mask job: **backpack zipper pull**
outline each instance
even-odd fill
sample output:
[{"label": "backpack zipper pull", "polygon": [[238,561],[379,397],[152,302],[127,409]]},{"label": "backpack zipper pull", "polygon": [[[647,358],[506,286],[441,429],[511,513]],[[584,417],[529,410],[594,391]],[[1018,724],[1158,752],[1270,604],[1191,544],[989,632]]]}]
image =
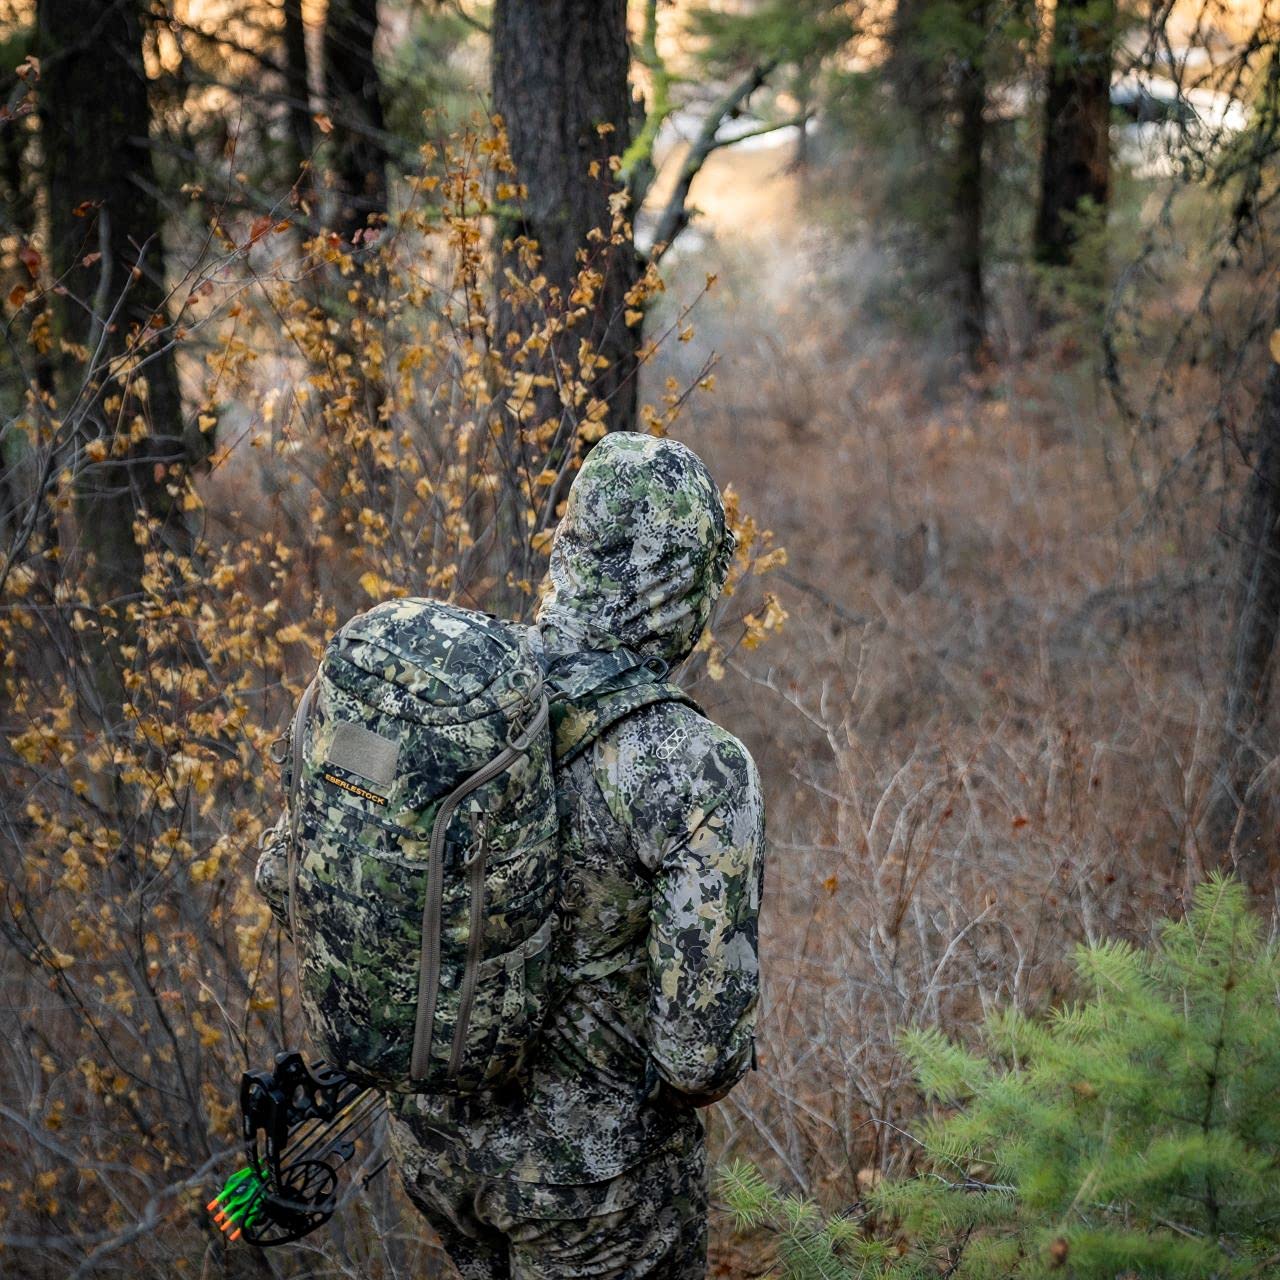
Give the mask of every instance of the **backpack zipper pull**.
[{"label": "backpack zipper pull", "polygon": [[478,815],[475,825],[475,839],[473,848],[469,851],[464,860],[463,865],[464,869],[469,870],[477,860],[482,860],[487,852],[490,827],[490,818],[488,812],[482,812]]}]

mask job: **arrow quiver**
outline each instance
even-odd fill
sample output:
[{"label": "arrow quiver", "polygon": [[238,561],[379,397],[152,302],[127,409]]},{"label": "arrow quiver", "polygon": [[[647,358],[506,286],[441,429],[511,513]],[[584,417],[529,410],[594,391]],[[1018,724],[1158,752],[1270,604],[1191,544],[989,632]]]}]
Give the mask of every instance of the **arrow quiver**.
[{"label": "arrow quiver", "polygon": [[354,1156],[357,1140],[372,1127],[383,1107],[381,1095],[322,1063],[308,1066],[296,1051],[278,1053],[274,1070],[246,1072],[242,1077],[240,1098],[246,1165],[232,1175],[207,1207],[228,1237],[264,1247],[294,1242],[330,1219],[338,1203],[339,1170]]}]

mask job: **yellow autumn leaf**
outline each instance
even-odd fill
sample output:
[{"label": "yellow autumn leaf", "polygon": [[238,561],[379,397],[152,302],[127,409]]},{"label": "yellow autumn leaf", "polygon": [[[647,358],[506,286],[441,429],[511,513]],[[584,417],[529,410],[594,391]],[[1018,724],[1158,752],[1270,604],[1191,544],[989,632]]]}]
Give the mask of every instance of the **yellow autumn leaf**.
[{"label": "yellow autumn leaf", "polygon": [[1280,363],[1280,329],[1277,329],[1272,332],[1269,343],[1269,348],[1271,356],[1276,363]]},{"label": "yellow autumn leaf", "polygon": [[201,884],[209,882],[217,872],[218,866],[217,860],[213,858],[196,860],[191,865],[189,871],[191,879],[195,884]]},{"label": "yellow autumn leaf", "polygon": [[707,672],[711,679],[718,682],[723,679],[726,670],[723,660],[723,650],[713,642],[707,653],[706,662]]}]

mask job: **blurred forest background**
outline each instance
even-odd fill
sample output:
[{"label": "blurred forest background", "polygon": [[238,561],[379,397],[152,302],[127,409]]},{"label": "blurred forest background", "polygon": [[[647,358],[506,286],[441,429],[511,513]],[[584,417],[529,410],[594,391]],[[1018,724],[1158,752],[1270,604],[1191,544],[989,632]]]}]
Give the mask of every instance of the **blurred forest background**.
[{"label": "blurred forest background", "polygon": [[[531,614],[558,505],[583,454],[606,429],[670,432],[695,447],[730,491],[742,542],[729,599],[686,674],[706,707],[749,744],[766,778],[771,843],[763,942],[767,979],[758,1071],[714,1113],[714,1149],[839,1215],[919,1165],[916,1132],[929,1111],[902,1046],[912,1026],[970,1042],[995,1009],[1040,1014],[1071,995],[1075,944],[1146,943],[1213,869],[1236,872],[1268,926],[1277,917],[1277,741],[1272,681],[1280,618],[1280,11],[1263,0],[494,0],[0,0],[0,1192],[0,1272],[13,1276],[448,1275],[431,1241],[384,1174],[303,1245],[268,1256],[227,1244],[200,1210],[235,1161],[238,1074],[297,1038],[290,957],[250,882],[258,839],[281,803],[271,751],[329,632],[349,614],[391,594],[439,594],[516,617]],[[713,1273],[760,1276],[772,1266],[773,1237],[744,1238],[716,1216]],[[963,1244],[931,1254],[913,1274],[955,1275]],[[858,1227],[901,1245],[900,1223],[880,1216]]]}]

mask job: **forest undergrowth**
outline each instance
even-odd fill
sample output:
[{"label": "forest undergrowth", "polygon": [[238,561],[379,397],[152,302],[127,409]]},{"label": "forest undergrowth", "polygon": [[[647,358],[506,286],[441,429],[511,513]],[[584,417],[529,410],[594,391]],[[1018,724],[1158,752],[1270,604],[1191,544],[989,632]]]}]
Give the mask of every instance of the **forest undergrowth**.
[{"label": "forest undergrowth", "polygon": [[[905,336],[864,304],[867,282],[889,270],[875,243],[799,213],[806,176],[782,175],[780,154],[754,153],[743,163],[778,186],[774,214],[683,254],[663,284],[646,272],[627,304],[648,309],[642,423],[688,441],[732,490],[743,547],[718,642],[704,646],[691,670],[696,696],[755,752],[766,782],[770,845],[762,945],[767,980],[758,1069],[714,1114],[716,1159],[749,1158],[778,1183],[838,1210],[913,1162],[922,1107],[899,1037],[920,1022],[965,1041],[998,1004],[1039,1012],[1065,995],[1075,942],[1144,937],[1155,920],[1178,912],[1206,859],[1194,842],[1216,722],[1217,491],[1167,475],[1196,439],[1196,374],[1174,396],[1187,411],[1156,439],[1134,442],[1070,324],[974,377],[955,374],[942,340]],[[135,592],[104,610],[86,547],[47,541],[7,567],[5,783],[15,797],[7,822],[0,1172],[7,1257],[32,1279],[130,1267],[140,1274],[200,1275],[222,1245],[198,1211],[234,1154],[234,1082],[293,1035],[289,958],[250,883],[257,842],[278,801],[269,749],[328,632],[346,614],[388,594],[437,592],[526,615],[537,592],[558,496],[607,415],[592,391],[596,353],[571,319],[598,286],[599,263],[589,258],[572,297],[550,300],[533,264],[507,287],[535,319],[506,351],[486,347],[482,309],[485,191],[506,181],[500,145],[427,156],[406,222],[368,255],[314,240],[301,259],[287,217],[219,227],[214,263],[174,292],[182,373],[218,446],[196,478],[173,474],[170,495],[192,512],[200,536],[178,549],[139,531],[146,554]],[[385,1175],[298,1249],[280,1274],[446,1275],[439,1256]],[[58,470],[59,408],[31,400],[35,466],[49,459],[51,531],[85,499]],[[737,1239],[721,1215],[712,1251],[719,1275],[761,1275],[769,1242]],[[146,351],[114,369],[121,415],[136,403]],[[224,1274],[265,1274],[244,1250],[219,1260]],[[539,404],[551,393],[568,412],[543,424]],[[1012,326],[1022,281],[1004,290]],[[720,230],[713,182],[702,198]],[[618,247],[617,224],[593,253]]]},{"label": "forest undergrowth", "polygon": [[[1125,423],[1072,323],[974,379],[946,375],[946,340],[905,336],[848,300],[889,268],[870,239],[800,217],[802,183],[777,156],[749,159],[778,186],[777,218],[744,245],[740,226],[697,262],[723,277],[699,311],[698,337],[659,358],[685,369],[715,346],[724,378],[688,437],[737,488],[789,555],[775,580],[787,623],[763,648],[729,654],[723,682],[701,681],[698,692],[758,755],[766,781],[771,845],[761,951],[768,976],[759,1070],[718,1109],[718,1154],[751,1159],[778,1185],[845,1213],[884,1178],[913,1169],[922,1103],[900,1037],[918,1023],[966,1040],[999,1005],[1041,1013],[1069,995],[1073,946],[1119,937],[1142,945],[1162,915],[1178,916],[1215,853],[1197,848],[1196,829],[1212,772],[1224,545],[1220,530],[1222,491],[1173,466],[1195,451],[1203,389],[1195,370],[1182,369],[1162,433],[1144,438]],[[768,1236],[735,1243],[722,1218],[721,1274],[749,1276],[767,1271]],[[1003,299],[1012,328],[1025,301],[1025,282],[1011,281]],[[1170,321],[1183,298],[1153,303]]]}]

